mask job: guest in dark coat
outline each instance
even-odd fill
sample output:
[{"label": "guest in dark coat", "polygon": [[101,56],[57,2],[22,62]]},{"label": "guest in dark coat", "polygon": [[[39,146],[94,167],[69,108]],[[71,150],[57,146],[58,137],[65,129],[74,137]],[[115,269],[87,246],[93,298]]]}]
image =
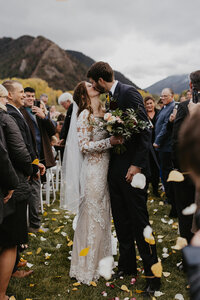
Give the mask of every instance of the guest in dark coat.
[{"label": "guest in dark coat", "polygon": [[[191,102],[192,106],[189,106],[190,113],[187,117],[183,123],[179,132],[178,141],[179,159],[182,170],[189,171],[191,177],[195,185],[197,191],[200,193],[200,133],[200,103],[196,104],[192,103]],[[183,249],[183,254],[189,281],[191,300],[200,300],[200,210],[198,210],[195,217],[196,225],[196,232],[194,236],[191,240],[191,244]],[[199,92],[200,90],[200,71],[196,71],[198,72]]]},{"label": "guest in dark coat", "polygon": [[[16,246],[22,243],[26,243],[28,239],[26,213],[26,201],[29,195],[29,189],[28,178],[32,173],[31,159],[23,140],[21,133],[14,119],[6,113],[7,92],[5,88],[0,85],[0,160],[1,164],[0,173],[0,189],[1,201],[3,199],[3,206],[0,212],[1,217],[3,211],[3,219],[0,225],[0,294],[3,298],[5,295],[8,283],[13,270],[14,264],[16,260]],[[15,189],[14,194],[13,189]]]},{"label": "guest in dark coat", "polygon": [[148,96],[144,98],[144,103],[145,107],[148,117],[152,124],[152,135],[151,140],[152,146],[149,153],[150,169],[151,173],[150,182],[152,183],[153,193],[155,196],[159,196],[158,189],[159,180],[160,174],[160,169],[158,161],[159,161],[158,154],[158,152],[154,150],[153,145],[155,138],[155,125],[159,110],[155,108],[155,100],[153,97],[149,96]]}]

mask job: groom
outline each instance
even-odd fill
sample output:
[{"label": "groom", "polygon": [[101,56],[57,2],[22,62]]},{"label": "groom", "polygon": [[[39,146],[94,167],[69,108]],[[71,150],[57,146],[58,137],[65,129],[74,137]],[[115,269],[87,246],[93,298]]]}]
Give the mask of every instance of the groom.
[{"label": "groom", "polygon": [[[143,261],[144,268],[147,279],[146,292],[152,292],[158,289],[161,281],[157,278],[148,278],[153,276],[151,266],[157,262],[156,246],[148,244],[144,239],[143,232],[144,228],[149,224],[149,219],[146,202],[147,202],[147,186],[143,189],[133,188],[130,183],[134,175],[138,173],[142,173],[148,176],[149,172],[148,154],[150,145],[150,131],[146,129],[137,134],[133,134],[132,138],[125,144],[127,150],[122,154],[111,153],[110,166],[109,165],[108,180],[110,193],[112,213],[119,243],[119,255],[118,271],[115,275],[115,278],[126,275],[137,275],[137,269],[135,243],[136,242],[140,255]],[[91,82],[94,88],[102,93],[108,92],[112,95],[114,102],[109,104],[115,104],[115,109],[118,108],[124,111],[129,108],[136,110],[139,119],[148,122],[148,120],[141,95],[133,86],[126,85],[114,79],[114,72],[108,63],[102,62],[97,62],[92,65],[88,71],[87,75]]]}]

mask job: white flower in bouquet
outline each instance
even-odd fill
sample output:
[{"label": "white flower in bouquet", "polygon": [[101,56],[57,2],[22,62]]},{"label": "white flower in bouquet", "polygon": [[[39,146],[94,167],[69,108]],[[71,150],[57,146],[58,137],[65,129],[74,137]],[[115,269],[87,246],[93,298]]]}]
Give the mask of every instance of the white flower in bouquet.
[{"label": "white flower in bouquet", "polygon": [[110,116],[112,117],[109,117],[107,121],[108,123],[112,123],[112,124],[116,122],[116,120],[117,120],[115,116]]},{"label": "white flower in bouquet", "polygon": [[113,256],[108,256],[104,258],[99,261],[99,274],[107,280],[111,279],[112,269],[114,265],[114,261]]},{"label": "white flower in bouquet", "polygon": [[146,176],[145,178],[144,174],[138,173],[134,175],[131,183],[131,186],[135,188],[144,189],[144,188],[146,184]]},{"label": "white flower in bouquet", "polygon": [[106,113],[104,116],[104,120],[107,121],[108,121],[109,118],[113,116],[112,115],[111,113]]}]

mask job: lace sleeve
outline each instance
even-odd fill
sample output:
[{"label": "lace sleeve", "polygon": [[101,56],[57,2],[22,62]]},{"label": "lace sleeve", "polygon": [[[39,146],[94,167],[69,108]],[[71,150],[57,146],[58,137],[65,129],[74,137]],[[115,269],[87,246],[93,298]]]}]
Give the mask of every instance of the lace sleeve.
[{"label": "lace sleeve", "polygon": [[85,153],[90,152],[100,152],[104,150],[106,150],[112,147],[112,146],[110,142],[110,138],[103,139],[98,141],[92,141],[92,132],[93,128],[92,125],[89,124],[88,116],[89,112],[88,110],[83,110],[85,111],[82,111],[78,118],[77,123],[77,129],[78,135],[79,145],[81,152]]}]

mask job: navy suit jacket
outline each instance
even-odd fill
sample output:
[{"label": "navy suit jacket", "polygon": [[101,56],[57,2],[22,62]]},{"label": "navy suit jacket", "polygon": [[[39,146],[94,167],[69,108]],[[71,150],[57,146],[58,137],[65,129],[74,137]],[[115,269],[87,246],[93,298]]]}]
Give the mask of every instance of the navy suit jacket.
[{"label": "navy suit jacket", "polygon": [[[131,139],[126,142],[125,144],[127,151],[120,155],[112,153],[111,158],[111,167],[112,165],[112,160],[114,159],[117,161],[125,158],[129,165],[133,165],[141,168],[143,173],[149,176],[149,153],[151,142],[151,134],[149,129],[146,129],[137,134],[133,134]],[[116,102],[118,108],[124,111],[129,108],[133,109],[137,112],[138,118],[144,121],[149,122],[144,105],[142,96],[140,94],[133,86],[128,85],[118,82],[116,87],[114,93],[113,97]]]},{"label": "navy suit jacket", "polygon": [[175,101],[174,100],[162,108],[160,112],[156,121],[155,128],[155,142],[158,146],[159,145],[158,151],[168,152],[172,152],[172,133],[170,132],[168,132],[167,127],[171,113],[172,113],[175,105]]}]

